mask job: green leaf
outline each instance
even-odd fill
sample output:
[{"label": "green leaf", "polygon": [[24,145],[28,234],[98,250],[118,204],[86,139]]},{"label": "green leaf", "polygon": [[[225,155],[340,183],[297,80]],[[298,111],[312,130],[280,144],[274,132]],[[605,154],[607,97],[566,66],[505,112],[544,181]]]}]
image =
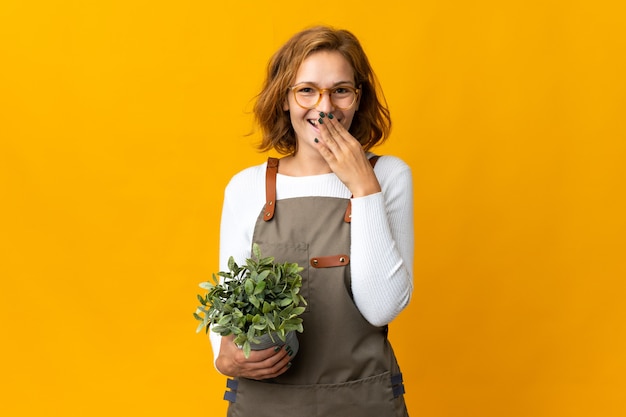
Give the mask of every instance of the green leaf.
[{"label": "green leaf", "polygon": [[303,327],[302,326],[301,324],[291,324],[287,323],[286,325],[285,323],[284,330],[287,331],[296,331]]},{"label": "green leaf", "polygon": [[217,325],[216,325],[211,328],[214,332],[219,334],[223,336],[230,334],[230,330],[228,327]]},{"label": "green leaf", "polygon": [[204,323],[200,323],[197,327],[196,329],[196,333],[198,333],[205,328],[205,327]]},{"label": "green leaf", "polygon": [[265,302],[264,301],[262,311],[265,315],[266,314],[274,310],[274,306],[271,303]]},{"label": "green leaf", "polygon": [[297,307],[293,309],[291,313],[296,316],[303,314],[306,309],[305,307]]},{"label": "green leaf", "polygon": [[250,341],[245,341],[242,348],[243,348],[243,351],[245,358],[249,358],[251,351]]},{"label": "green leaf", "polygon": [[254,242],[252,246],[252,251],[255,258],[260,259],[261,257],[261,253],[259,245],[255,242]]},{"label": "green leaf", "polygon": [[279,306],[284,307],[288,306],[293,303],[293,300],[290,298],[283,298],[279,300],[278,303]]},{"label": "green leaf", "polygon": [[248,294],[249,295],[254,293],[255,288],[254,283],[252,279],[247,279],[245,282],[244,286],[246,294]]},{"label": "green leaf", "polygon": [[272,330],[276,330],[276,327],[273,321],[269,320],[267,320],[267,326]]},{"label": "green leaf", "polygon": [[246,341],[247,341],[247,338],[245,333],[241,333],[237,335],[233,341],[236,344],[240,346]]},{"label": "green leaf", "polygon": [[259,282],[265,280],[270,275],[271,271],[269,270],[264,270],[258,274],[256,281]]},{"label": "green leaf", "polygon": [[255,287],[253,295],[257,295],[261,293],[265,290],[266,286],[267,285],[265,281],[259,281]]},{"label": "green leaf", "polygon": [[247,337],[248,339],[252,339],[255,335],[254,326],[252,326],[248,329],[247,333]]}]

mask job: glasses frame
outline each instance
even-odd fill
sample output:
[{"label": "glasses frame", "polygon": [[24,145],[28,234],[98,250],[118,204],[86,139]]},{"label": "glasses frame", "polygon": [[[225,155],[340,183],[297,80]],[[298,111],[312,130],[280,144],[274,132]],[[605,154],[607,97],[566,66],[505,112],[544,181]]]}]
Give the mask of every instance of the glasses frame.
[{"label": "glasses frame", "polygon": [[[341,110],[347,110],[351,108],[355,105],[358,100],[361,89],[348,85],[341,85],[330,88],[321,89],[316,86],[306,83],[301,83],[287,88],[293,92],[295,102],[299,106],[304,109],[313,109],[317,107],[321,101],[324,93],[329,91],[329,98],[332,104],[337,108]],[[297,97],[296,88],[303,86],[306,85],[317,90],[320,93],[316,102],[313,106],[304,106],[299,102]],[[331,91],[338,88],[344,88],[352,90],[355,93],[353,102],[347,107],[341,107],[334,103],[332,97]]]}]

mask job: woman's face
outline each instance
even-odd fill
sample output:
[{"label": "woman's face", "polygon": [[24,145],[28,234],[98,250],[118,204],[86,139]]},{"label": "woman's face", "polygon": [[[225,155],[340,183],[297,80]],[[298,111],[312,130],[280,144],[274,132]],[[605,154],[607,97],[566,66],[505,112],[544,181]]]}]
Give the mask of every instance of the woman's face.
[{"label": "woman's face", "polygon": [[[348,61],[338,51],[320,51],[314,53],[305,59],[298,70],[293,85],[308,84],[320,89],[329,89],[339,86],[349,86],[357,88],[354,83],[354,72]],[[330,99],[329,91],[324,92],[320,101],[314,109],[305,109],[296,102],[293,92],[289,91],[287,100],[284,106],[284,110],[289,112],[291,123],[294,129],[299,151],[305,146],[315,146],[314,139],[320,137],[318,122],[320,112],[331,113],[348,131],[359,104],[358,100],[351,108],[344,110],[337,108]]]}]

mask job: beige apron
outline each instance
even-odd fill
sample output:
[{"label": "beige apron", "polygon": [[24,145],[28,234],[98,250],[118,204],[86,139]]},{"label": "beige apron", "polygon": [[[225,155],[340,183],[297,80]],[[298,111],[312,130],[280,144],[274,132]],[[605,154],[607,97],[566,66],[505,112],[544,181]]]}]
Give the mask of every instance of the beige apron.
[{"label": "beige apron", "polygon": [[275,183],[279,160],[270,157],[266,179],[267,202],[256,223],[253,241],[259,244],[264,256],[273,256],[277,262],[296,262],[305,268],[301,273],[303,280],[302,293],[309,303],[303,317],[304,332],[297,334],[300,346],[289,370],[279,377],[269,380],[258,381],[242,378],[228,380],[225,399],[229,401],[228,417],[271,417],[288,415],[307,417],[408,417],[403,396],[404,390],[401,373],[387,336],[387,327],[373,327],[362,316],[352,300],[350,270],[350,205],[347,199],[324,197],[309,197],[275,200]]}]

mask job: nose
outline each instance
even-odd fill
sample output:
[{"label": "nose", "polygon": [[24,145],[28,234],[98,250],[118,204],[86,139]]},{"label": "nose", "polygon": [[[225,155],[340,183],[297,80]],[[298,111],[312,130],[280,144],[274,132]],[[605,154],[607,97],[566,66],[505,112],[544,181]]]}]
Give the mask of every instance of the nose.
[{"label": "nose", "polygon": [[330,113],[334,111],[335,110],[334,105],[331,100],[330,92],[328,91],[324,91],[321,93],[321,97],[319,102],[316,108],[318,111],[326,113]]}]

